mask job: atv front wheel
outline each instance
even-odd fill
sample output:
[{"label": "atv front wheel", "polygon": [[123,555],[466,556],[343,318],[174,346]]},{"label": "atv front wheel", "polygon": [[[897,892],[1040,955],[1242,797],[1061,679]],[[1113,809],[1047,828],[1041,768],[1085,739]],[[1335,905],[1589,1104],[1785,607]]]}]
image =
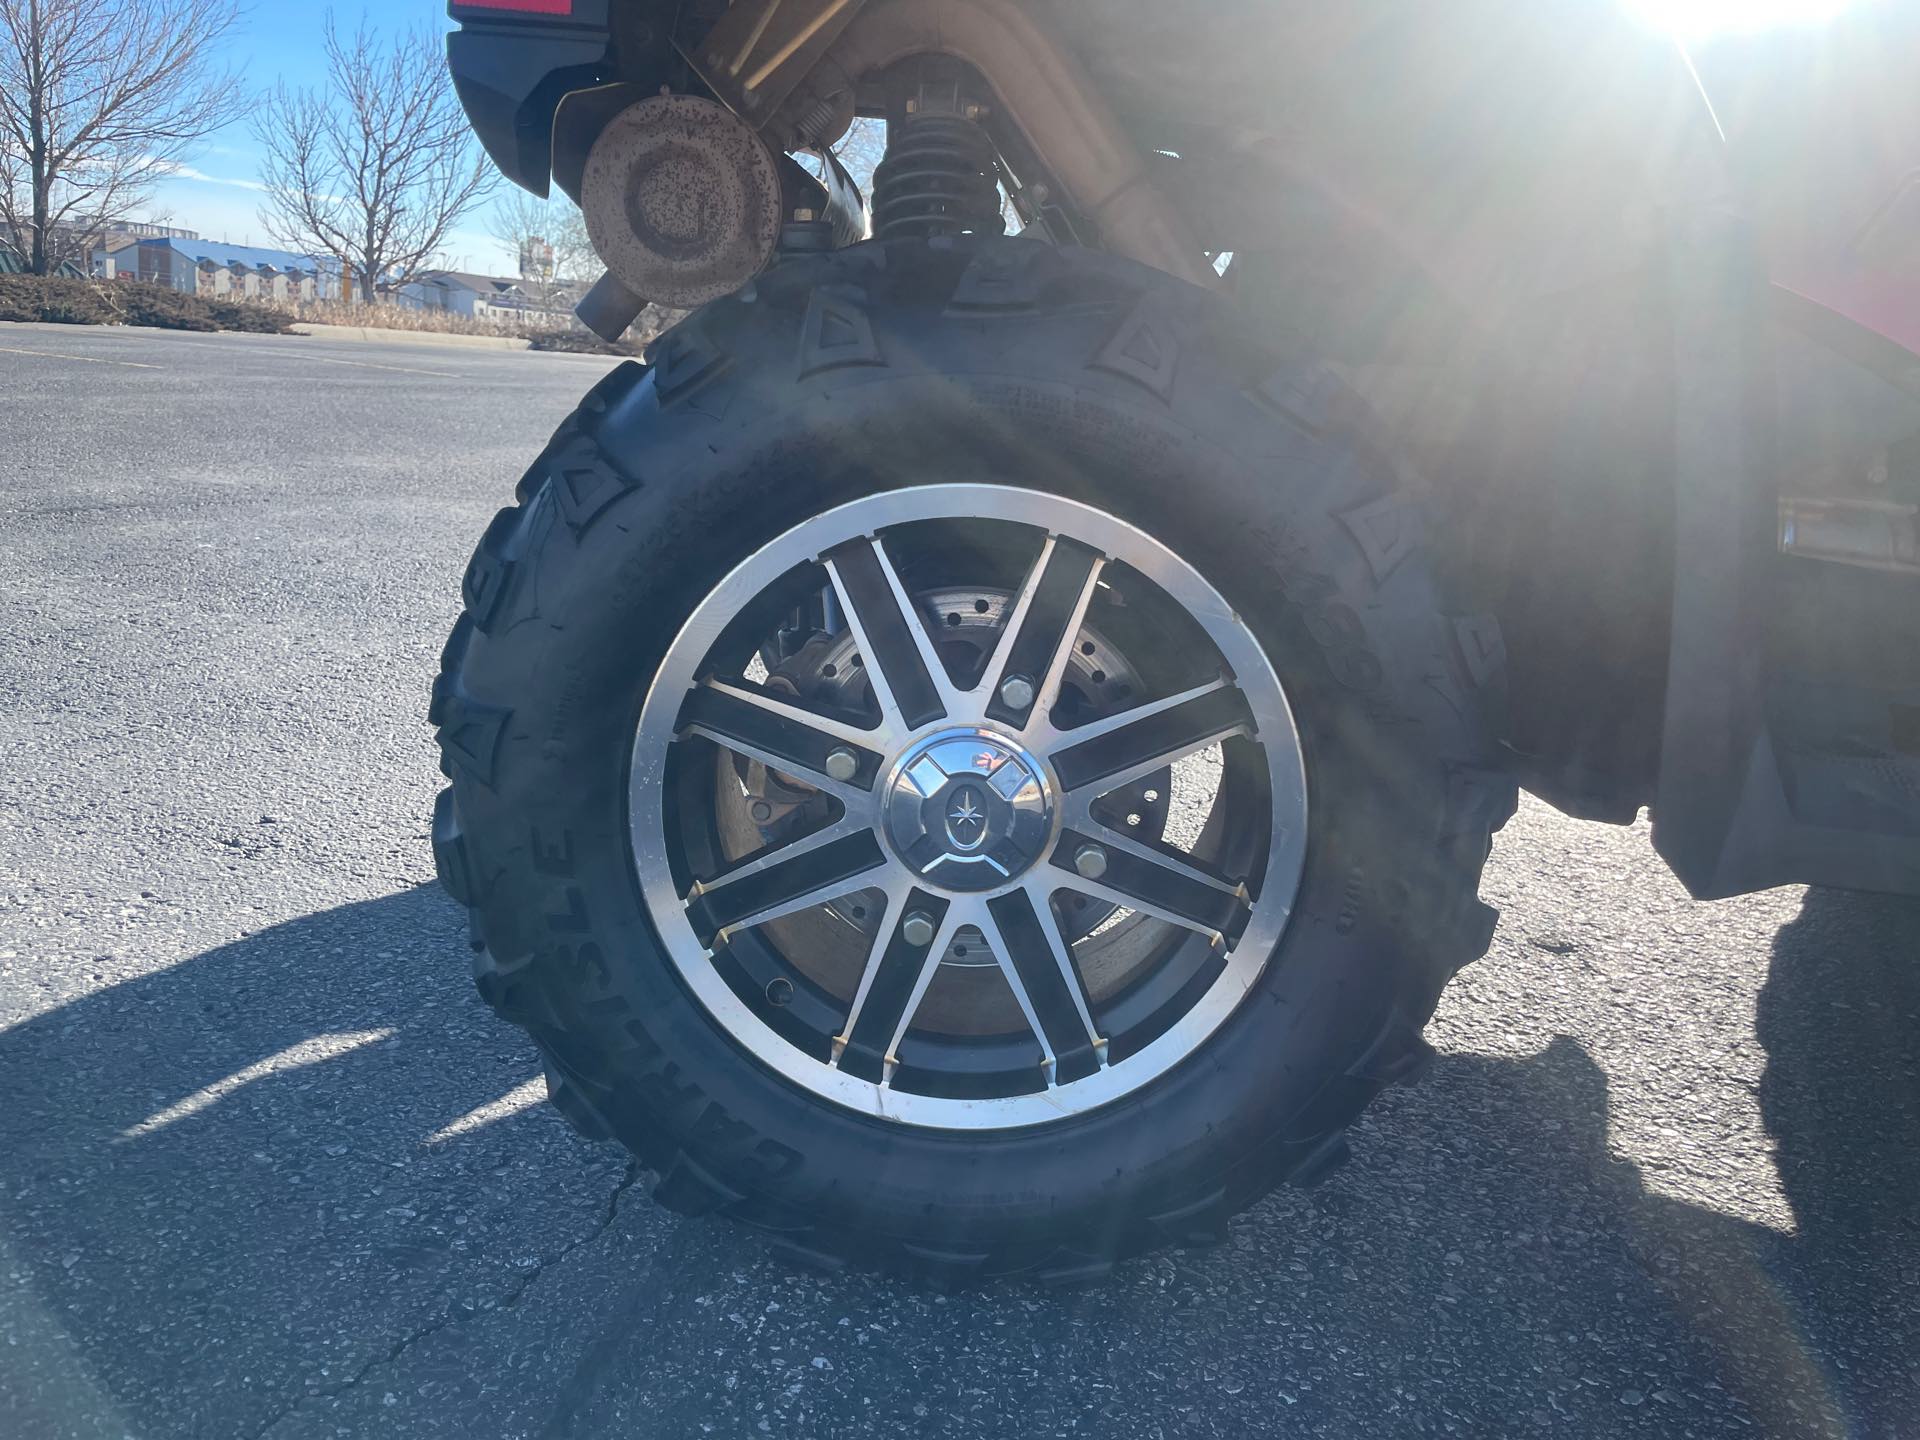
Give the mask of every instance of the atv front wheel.
[{"label": "atv front wheel", "polygon": [[1145,1248],[1219,1240],[1227,1217],[1283,1179],[1313,1180],[1345,1155],[1344,1129],[1378,1089],[1421,1065],[1423,1026],[1447,977],[1487,946],[1493,915],[1474,896],[1490,835],[1513,804],[1489,744],[1500,657],[1487,623],[1445,615],[1425,564],[1420,500],[1355,429],[1360,412],[1316,370],[1276,364],[1239,336],[1217,299],[1136,266],[1027,241],[880,244],[787,264],[693,317],[589,395],[480,543],[434,705],[449,776],[433,829],[442,879],[474,917],[481,994],[540,1043],[555,1103],[584,1130],[621,1140],[655,1173],[662,1204],[741,1219],[808,1263],[888,1265],[948,1281],[1011,1273],[1080,1281]]}]

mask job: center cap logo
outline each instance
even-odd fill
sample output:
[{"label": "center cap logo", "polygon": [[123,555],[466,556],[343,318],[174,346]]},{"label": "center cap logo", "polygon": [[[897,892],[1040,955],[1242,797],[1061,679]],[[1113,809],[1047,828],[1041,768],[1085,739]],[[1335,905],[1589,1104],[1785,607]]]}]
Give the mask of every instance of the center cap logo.
[{"label": "center cap logo", "polygon": [[948,798],[946,830],[949,841],[957,850],[970,851],[979,847],[987,837],[987,817],[986,796],[975,785],[963,784],[951,792]]},{"label": "center cap logo", "polygon": [[1050,836],[1054,811],[1041,763],[1012,740],[979,727],[955,727],[926,737],[901,756],[887,782],[884,794],[884,834],[897,855],[927,886],[951,892],[983,891],[1002,886],[1036,864]]}]

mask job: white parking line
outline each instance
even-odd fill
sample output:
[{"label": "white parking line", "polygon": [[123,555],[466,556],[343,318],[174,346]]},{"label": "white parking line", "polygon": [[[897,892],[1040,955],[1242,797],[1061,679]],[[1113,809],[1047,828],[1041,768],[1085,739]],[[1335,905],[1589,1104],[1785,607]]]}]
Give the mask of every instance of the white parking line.
[{"label": "white parking line", "polygon": [[318,363],[324,363],[457,380],[467,378],[461,374],[408,367],[308,355],[290,351],[274,352],[284,354],[292,358],[312,360]]},{"label": "white parking line", "polygon": [[160,369],[164,367],[158,365],[94,357],[87,357],[57,352],[7,347],[0,347],[0,353],[36,356],[44,358],[53,358],[86,363],[116,365],[129,368]]}]

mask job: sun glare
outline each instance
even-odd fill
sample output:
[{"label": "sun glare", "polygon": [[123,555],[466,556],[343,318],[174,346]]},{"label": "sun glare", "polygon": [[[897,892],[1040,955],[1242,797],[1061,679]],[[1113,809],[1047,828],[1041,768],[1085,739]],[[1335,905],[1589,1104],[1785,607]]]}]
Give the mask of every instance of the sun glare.
[{"label": "sun glare", "polygon": [[1683,39],[1695,40],[1795,26],[1819,25],[1872,0],[1624,0],[1628,8],[1643,21]]}]

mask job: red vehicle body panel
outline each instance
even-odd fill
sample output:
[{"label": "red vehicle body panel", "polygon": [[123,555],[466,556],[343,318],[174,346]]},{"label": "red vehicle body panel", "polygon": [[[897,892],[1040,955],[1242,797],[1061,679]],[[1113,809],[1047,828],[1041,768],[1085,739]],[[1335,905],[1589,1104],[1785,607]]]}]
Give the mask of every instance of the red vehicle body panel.
[{"label": "red vehicle body panel", "polygon": [[1905,0],[1863,0],[1831,21],[1712,41],[1694,48],[1695,63],[1723,130],[1737,190],[1759,227],[1774,281],[1847,317],[1914,352],[1920,352],[1920,7]]}]

